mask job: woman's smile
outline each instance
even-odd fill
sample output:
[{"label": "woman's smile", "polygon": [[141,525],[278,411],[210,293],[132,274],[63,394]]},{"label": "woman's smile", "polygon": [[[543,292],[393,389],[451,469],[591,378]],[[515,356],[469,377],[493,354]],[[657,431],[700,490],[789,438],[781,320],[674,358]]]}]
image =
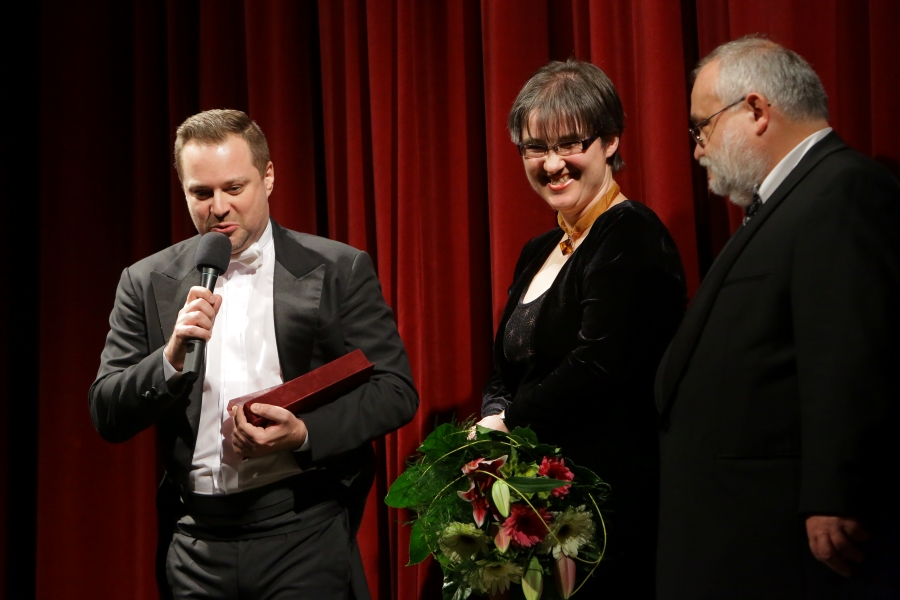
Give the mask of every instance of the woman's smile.
[{"label": "woman's smile", "polygon": [[575,179],[571,177],[569,173],[548,177],[549,182],[548,186],[552,191],[557,192],[562,191],[575,181]]}]

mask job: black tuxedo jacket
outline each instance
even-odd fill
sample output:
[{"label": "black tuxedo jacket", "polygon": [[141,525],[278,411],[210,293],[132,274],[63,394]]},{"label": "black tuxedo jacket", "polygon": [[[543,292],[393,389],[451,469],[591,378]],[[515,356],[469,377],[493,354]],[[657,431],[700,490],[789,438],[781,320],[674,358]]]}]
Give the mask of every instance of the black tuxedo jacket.
[{"label": "black tuxedo jacket", "polygon": [[[712,266],[661,363],[656,382],[657,405],[661,416],[661,500],[658,574],[659,598],[803,598],[815,581],[826,581],[832,573],[811,558],[804,527],[805,517],[815,513],[858,517],[883,540],[896,522],[898,498],[891,481],[898,468],[897,444],[891,433],[898,417],[898,394],[895,379],[900,333],[900,186],[879,165],[850,149],[833,133],[814,146],[748,223],[740,227]],[[872,548],[870,564],[877,563],[878,548]]]},{"label": "black tuxedo jacket", "polygon": [[[310,450],[294,454],[302,468],[315,467],[348,490],[341,502],[347,505],[355,531],[375,471],[370,441],[411,421],[419,403],[405,351],[368,254],[325,238],[285,230],[272,221],[276,257],[273,304],[277,348],[283,379],[288,381],[358,348],[375,366],[371,381],[335,401],[302,416],[310,435]],[[194,264],[198,235],[149,257],[123,270],[98,375],[90,390],[90,407],[94,426],[104,438],[115,443],[126,440],[152,425],[156,425],[170,481],[183,484],[190,468],[200,418],[202,378],[192,386],[179,379],[167,382],[164,377],[162,351],[191,286],[200,285],[200,276]]]}]

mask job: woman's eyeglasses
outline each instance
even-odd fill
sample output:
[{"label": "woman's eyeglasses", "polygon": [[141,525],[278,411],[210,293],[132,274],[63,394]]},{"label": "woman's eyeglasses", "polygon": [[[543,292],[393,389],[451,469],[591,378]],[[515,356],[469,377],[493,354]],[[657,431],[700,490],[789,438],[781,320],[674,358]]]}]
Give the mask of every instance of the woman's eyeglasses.
[{"label": "woman's eyeglasses", "polygon": [[582,140],[570,141],[561,142],[550,146],[535,144],[519,144],[518,148],[521,155],[526,158],[538,158],[546,156],[551,149],[559,156],[568,156],[580,153],[586,152],[589,147],[599,136],[593,136]]}]

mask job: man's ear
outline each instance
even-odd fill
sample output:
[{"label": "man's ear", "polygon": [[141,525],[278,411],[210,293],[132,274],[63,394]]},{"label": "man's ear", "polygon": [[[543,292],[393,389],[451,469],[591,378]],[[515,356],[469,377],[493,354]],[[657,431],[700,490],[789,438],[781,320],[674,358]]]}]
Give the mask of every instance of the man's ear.
[{"label": "man's ear", "polygon": [[272,161],[269,161],[266,168],[264,176],[264,182],[267,196],[270,195],[273,190],[274,186],[274,166]]},{"label": "man's ear", "polygon": [[756,135],[762,135],[767,129],[771,115],[771,103],[763,95],[756,93],[749,93],[745,101],[752,111]]}]

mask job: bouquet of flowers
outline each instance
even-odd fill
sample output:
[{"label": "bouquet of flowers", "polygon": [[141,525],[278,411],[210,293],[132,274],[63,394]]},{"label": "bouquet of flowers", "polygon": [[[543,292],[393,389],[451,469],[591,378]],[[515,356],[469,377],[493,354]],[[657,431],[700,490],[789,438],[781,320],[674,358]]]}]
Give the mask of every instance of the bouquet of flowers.
[{"label": "bouquet of flowers", "polygon": [[[393,483],[385,501],[390,507],[411,509],[414,513],[410,542],[410,564],[417,564],[433,553],[444,574],[443,597],[447,600],[464,600],[474,592],[491,596],[522,595],[528,600],[572,597],[603,558],[606,544],[606,529],[599,507],[609,488],[591,470],[576,466],[560,455],[559,448],[540,443],[530,428],[517,428],[508,433],[467,424],[443,424],[424,440],[405,472]],[[546,577],[553,577],[556,586],[543,587]]]}]

